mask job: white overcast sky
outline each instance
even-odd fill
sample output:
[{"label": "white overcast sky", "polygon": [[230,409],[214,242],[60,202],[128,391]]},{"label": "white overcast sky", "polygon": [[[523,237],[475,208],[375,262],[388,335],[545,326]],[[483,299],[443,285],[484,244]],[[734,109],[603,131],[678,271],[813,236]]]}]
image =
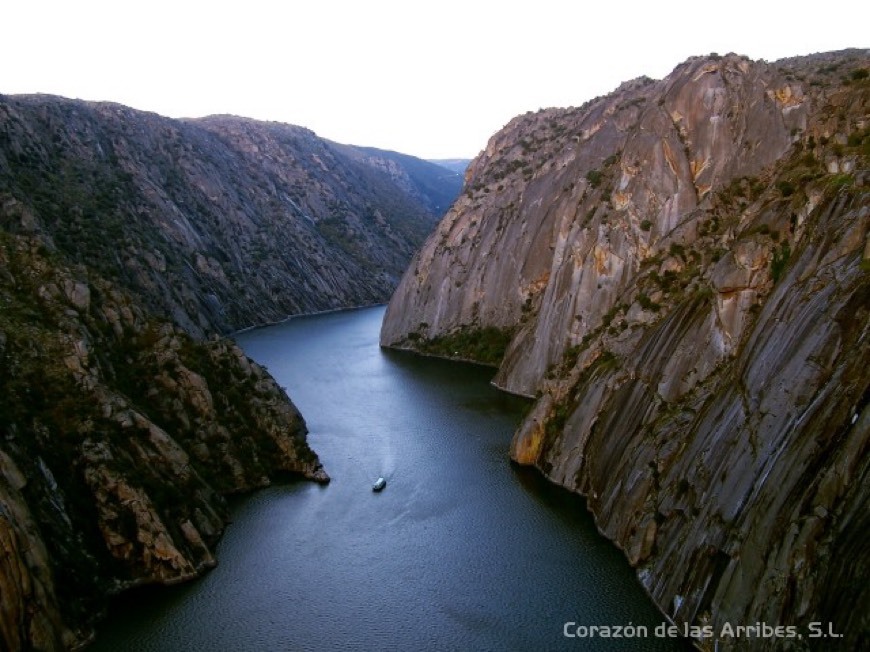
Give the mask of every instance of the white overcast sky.
[{"label": "white overcast sky", "polygon": [[108,100],[178,118],[226,113],[305,126],[334,141],[396,150],[425,158],[472,157],[484,148],[489,137],[515,115],[544,107],[578,105],[642,74],[660,79],[690,55],[733,52],[768,60],[826,50],[869,46],[870,2],[835,3],[836,11],[799,1],[738,0],[667,2],[530,0],[526,2],[461,0],[430,2],[387,0],[252,0],[199,2],[188,0],[138,2],[87,0],[3,0],[0,45],[0,94],[43,92],[90,100]]}]

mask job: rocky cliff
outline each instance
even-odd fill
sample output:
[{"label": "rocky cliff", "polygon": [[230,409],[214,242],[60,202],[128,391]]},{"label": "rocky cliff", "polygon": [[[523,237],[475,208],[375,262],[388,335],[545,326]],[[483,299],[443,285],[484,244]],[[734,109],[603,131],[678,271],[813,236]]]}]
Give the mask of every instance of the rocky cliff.
[{"label": "rocky cliff", "polygon": [[467,172],[465,190],[409,267],[385,314],[381,344],[439,355],[480,359],[497,364],[496,385],[538,399],[514,438],[510,454],[518,463],[534,465],[553,481],[585,496],[601,531],[622,548],[660,610],[678,622],[722,628],[724,624],[795,625],[804,639],[718,637],[721,649],[804,649],[810,621],[831,622],[845,649],[867,646],[870,509],[868,387],[870,383],[870,91],[868,51],[855,50],[765,63],[734,55],[691,58],[662,80],[637,79],[579,108],[545,110],[520,116],[495,135]]},{"label": "rocky cliff", "polygon": [[222,116],[193,120],[174,120],[112,104],[82,102],[47,96],[0,96],[0,191],[28,205],[39,220],[39,227],[69,259],[95,268],[138,295],[151,312],[168,317],[194,335],[231,331],[297,314],[387,301],[412,255],[458,192],[454,180],[431,173],[425,185],[401,182],[422,178],[412,167],[433,165],[384,151],[379,158],[363,150],[331,143],[300,127]]},{"label": "rocky cliff", "polygon": [[[0,650],[62,650],[86,643],[110,593],[143,583],[171,583],[189,579],[215,563],[213,548],[228,518],[224,495],[263,486],[286,474],[326,483],[328,477],[307,444],[305,423],[282,389],[222,333],[299,313],[385,301],[410,257],[437,219],[430,206],[436,182],[410,192],[397,183],[409,161],[397,158],[388,171],[369,155],[329,143],[302,128],[224,117],[179,122],[117,106],[40,96],[0,99]],[[421,174],[415,167],[402,178],[415,179]]]},{"label": "rocky cliff", "polygon": [[[105,594],[141,582],[174,582],[189,578],[215,563],[212,548],[228,518],[223,495],[267,485],[278,472],[292,472],[321,482],[328,479],[305,442],[305,424],[276,382],[229,341],[217,337],[199,343],[174,324],[151,317],[128,294],[84,266],[67,266],[42,238],[0,233],[0,522],[0,595],[0,641],[5,649],[63,649],[85,640]],[[0,213],[18,218],[28,209],[7,198]]]}]

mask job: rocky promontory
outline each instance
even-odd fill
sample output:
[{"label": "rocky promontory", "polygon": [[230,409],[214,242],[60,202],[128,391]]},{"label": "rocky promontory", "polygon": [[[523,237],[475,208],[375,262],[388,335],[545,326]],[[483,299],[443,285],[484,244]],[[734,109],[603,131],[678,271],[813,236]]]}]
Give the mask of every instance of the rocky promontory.
[{"label": "rocky promontory", "polygon": [[[305,423],[274,380],[229,340],[216,338],[198,342],[177,325],[151,317],[127,293],[87,268],[66,266],[39,238],[0,233],[0,366],[0,541],[4,551],[0,564],[0,590],[4,596],[0,632],[4,649],[64,649],[85,640],[106,594],[140,583],[170,583],[188,579],[214,564],[213,547],[228,518],[224,495],[267,485],[280,473],[294,473],[323,483],[329,479],[305,441]],[[0,209],[6,213],[25,210],[9,199]]]},{"label": "rocky promontory", "polygon": [[[861,649],[868,641],[869,512],[870,376],[870,57],[864,49],[766,63],[731,54],[691,58],[662,80],[636,79],[578,108],[543,110],[518,117],[495,135],[467,172],[463,193],[412,262],[391,301],[382,327],[382,345],[453,357],[475,358],[498,366],[494,383],[509,391],[537,398],[510,447],[513,460],[535,466],[552,481],[584,495],[601,531],[621,548],[660,610],[676,622],[722,630],[724,623],[795,626],[804,639],[719,639],[719,649],[806,649],[809,622],[830,623],[843,649]],[[712,650],[709,637],[697,643]]]}]

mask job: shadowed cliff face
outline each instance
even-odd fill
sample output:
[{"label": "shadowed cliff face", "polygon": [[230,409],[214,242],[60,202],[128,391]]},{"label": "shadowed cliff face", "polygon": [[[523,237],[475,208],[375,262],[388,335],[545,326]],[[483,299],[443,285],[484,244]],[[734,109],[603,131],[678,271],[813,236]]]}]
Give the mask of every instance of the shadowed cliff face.
[{"label": "shadowed cliff face", "polygon": [[[459,189],[437,176],[437,167],[407,156],[386,172],[377,159],[351,147],[332,144],[301,127],[221,116],[195,120],[173,120],[112,104],[82,102],[47,96],[0,97],[0,190],[31,208],[38,222],[38,231],[51,236],[55,245],[73,261],[93,267],[138,294],[150,311],[171,319],[193,335],[231,331],[297,314],[387,301],[412,254],[444,212],[434,213],[430,193],[448,205]],[[432,182],[421,189],[406,187],[427,172]],[[428,169],[407,171],[412,162]]]},{"label": "shadowed cliff face", "polygon": [[[323,482],[329,480],[306,441],[303,419],[271,377],[219,333],[307,312],[385,301],[412,252],[434,223],[426,192],[439,190],[439,168],[397,159],[386,174],[372,156],[328,143],[303,128],[224,117],[182,122],[110,105],[41,97],[0,97],[0,593],[0,649],[65,649],[87,640],[108,594],[141,583],[172,583],[192,578],[215,563],[212,550],[228,518],[223,495],[262,487],[284,473]],[[396,177],[421,184],[412,194],[395,183]]]},{"label": "shadowed cliff face", "polygon": [[[690,59],[662,81],[636,80],[578,109],[548,110],[519,117],[497,134],[469,169],[463,194],[412,262],[385,314],[381,344],[444,355],[443,342],[464,343],[445,354],[473,358],[482,334],[495,330],[508,336],[495,381],[501,388],[539,398],[511,444],[515,461],[536,466],[555,482],[585,495],[601,529],[622,548],[660,609],[681,623],[724,624],[833,622],[845,645],[857,646],[868,637],[867,586],[870,558],[862,537],[868,528],[868,397],[870,265],[870,86],[866,51],[848,51],[764,64],[733,55]],[[781,639],[724,641],[735,648],[780,648]]]},{"label": "shadowed cliff face", "polygon": [[[37,238],[0,233],[0,546],[0,591],[3,597],[0,638],[4,649],[62,649],[85,639],[107,593],[134,584],[175,582],[190,578],[214,564],[213,547],[228,517],[223,495],[268,485],[279,471],[327,481],[315,454],[306,446],[304,421],[272,378],[226,339],[197,342],[178,327],[151,317],[128,294],[86,268],[69,268]],[[8,201],[0,210],[5,213],[21,210],[19,205]]]}]

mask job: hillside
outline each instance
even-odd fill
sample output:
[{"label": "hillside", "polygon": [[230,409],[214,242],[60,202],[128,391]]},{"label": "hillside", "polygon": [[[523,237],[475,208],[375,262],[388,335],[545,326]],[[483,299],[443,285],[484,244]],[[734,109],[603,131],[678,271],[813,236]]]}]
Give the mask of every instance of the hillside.
[{"label": "hillside", "polygon": [[[0,650],[64,650],[87,642],[110,594],[136,585],[174,583],[192,578],[215,564],[215,546],[229,516],[224,496],[292,477],[326,482],[330,479],[307,444],[304,419],[270,375],[221,334],[302,313],[385,301],[410,257],[439,217],[429,206],[447,199],[436,180],[411,194],[378,166],[299,127],[222,116],[183,122],[123,107],[42,96],[0,97],[0,594]],[[404,157],[400,164],[428,166]]]},{"label": "hillside", "polygon": [[[636,79],[578,108],[544,110],[517,117],[495,136],[469,169],[463,194],[413,260],[388,306],[381,344],[441,356],[476,359],[498,367],[495,384],[537,400],[515,436],[510,455],[584,497],[602,532],[620,546],[661,611],[679,623],[710,625],[719,633],[725,623],[794,625],[806,635],[809,622],[831,623],[845,649],[860,649],[868,644],[870,555],[863,539],[870,528],[869,459],[870,321],[870,55],[863,49],[765,63],[734,55],[691,58],[662,80]],[[807,640],[723,638],[718,649],[805,649]]]},{"label": "hillside", "polygon": [[[223,116],[194,120],[173,120],[111,104],[81,102],[46,96],[0,97],[0,195],[15,198],[31,208],[36,224],[6,225],[7,229],[45,234],[68,259],[94,268],[138,294],[151,312],[168,317],[195,335],[229,331],[298,314],[387,301],[410,257],[449,205],[454,187],[449,179],[435,180],[412,193],[396,184],[393,173],[367,163],[357,149],[334,145],[302,127]],[[430,165],[405,156],[401,164]]]},{"label": "hillside", "polygon": [[[3,597],[0,637],[3,649],[63,649],[85,640],[107,594],[132,585],[188,580],[215,563],[213,548],[229,516],[222,495],[265,486],[285,471],[320,481],[329,480],[305,441],[305,423],[276,383],[229,340],[196,341],[175,324],[149,316],[130,294],[83,266],[68,267],[40,238],[0,233],[0,519],[0,593]],[[23,205],[7,200],[0,208],[0,216],[29,219]]]},{"label": "hillside", "polygon": [[429,159],[429,162],[457,173],[463,176],[472,160],[467,159]]},{"label": "hillside", "polygon": [[366,164],[381,170],[401,189],[424,205],[434,215],[442,216],[449,208],[461,191],[463,180],[461,171],[447,169],[440,165],[403,154],[370,147],[360,147],[346,146],[345,153]]}]

